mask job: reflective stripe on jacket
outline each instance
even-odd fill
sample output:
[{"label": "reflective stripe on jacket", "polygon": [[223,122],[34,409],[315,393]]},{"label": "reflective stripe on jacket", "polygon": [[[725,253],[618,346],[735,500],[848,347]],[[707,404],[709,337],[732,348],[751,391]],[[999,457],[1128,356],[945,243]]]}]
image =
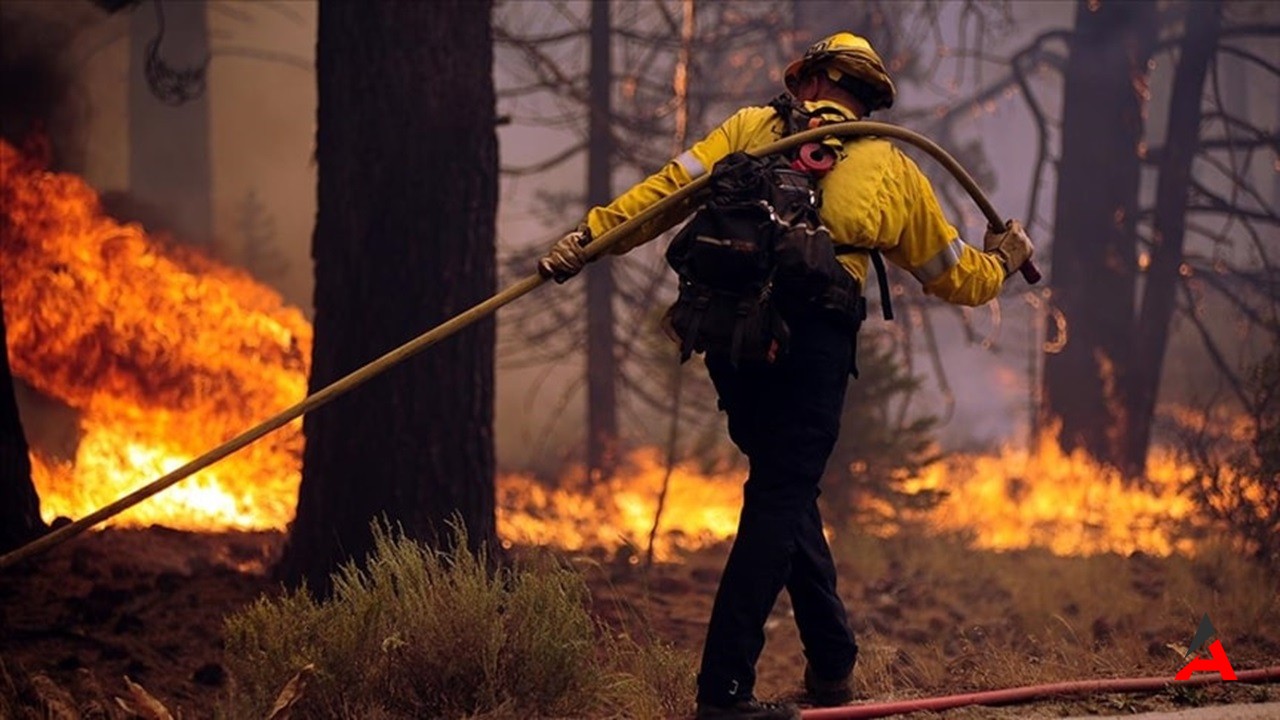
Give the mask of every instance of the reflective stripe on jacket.
[{"label": "reflective stripe on jacket", "polygon": [[[961,241],[957,231],[945,218],[931,186],[916,164],[885,138],[860,138],[844,143],[845,156],[820,183],[824,198],[820,215],[838,245],[879,249],[887,259],[912,273],[928,293],[955,304],[982,305],[998,295],[1006,275],[1000,260]],[[737,112],[701,141],[604,207],[592,208],[586,218],[594,237],[618,225],[710,170],[718,160],[733,152],[760,147],[780,138],[783,124],[771,107],[747,107]],[[865,286],[869,261],[867,253],[851,253],[840,256],[840,261]],[[804,103],[808,109],[833,107],[853,119],[853,113],[830,100]],[[621,255],[644,241],[639,241],[613,249]]]}]

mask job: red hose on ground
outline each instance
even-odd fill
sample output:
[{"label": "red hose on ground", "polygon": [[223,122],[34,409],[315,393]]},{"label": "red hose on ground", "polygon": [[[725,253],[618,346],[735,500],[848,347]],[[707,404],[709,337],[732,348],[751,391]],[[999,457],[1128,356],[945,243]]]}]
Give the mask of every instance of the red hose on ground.
[{"label": "red hose on ground", "polygon": [[[990,706],[1016,704],[1058,696],[1085,694],[1158,692],[1173,686],[1197,686],[1222,682],[1218,673],[1207,673],[1182,681],[1175,681],[1172,676],[1073,681],[938,697],[808,710],[802,712],[803,720],[853,720],[884,717],[925,710],[938,711],[973,705]],[[1263,683],[1280,681],[1280,665],[1267,668],[1237,672],[1237,680],[1241,682]]]}]

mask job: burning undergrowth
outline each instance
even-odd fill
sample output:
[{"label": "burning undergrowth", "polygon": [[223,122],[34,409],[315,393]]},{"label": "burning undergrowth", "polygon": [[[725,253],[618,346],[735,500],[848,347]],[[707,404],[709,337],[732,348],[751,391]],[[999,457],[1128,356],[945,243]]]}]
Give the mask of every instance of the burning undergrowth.
[{"label": "burning undergrowth", "polygon": [[[303,395],[313,332],[301,313],[245,273],[227,267],[193,251],[151,237],[137,224],[119,224],[102,212],[95,191],[76,175],[44,171],[36,159],[0,142],[0,230],[5,248],[0,267],[13,373],[41,393],[78,411],[80,439],[71,463],[55,464],[37,453],[32,471],[46,518],[76,516],[103,505],[219,443]],[[292,516],[299,474],[301,433],[296,423],[174,489],[155,502],[140,505],[119,518],[126,523],[158,522],[184,529],[282,527]]]},{"label": "burning undergrowth", "polygon": [[1180,491],[1193,472],[1169,450],[1159,448],[1150,459],[1148,473],[1142,485],[1124,477],[1120,471],[1100,465],[1081,450],[1064,453],[1051,429],[1040,436],[1033,451],[1009,446],[992,455],[959,455],[929,467],[907,488],[942,490],[947,498],[927,515],[927,525],[935,530],[970,534],[975,546],[990,549],[1042,547],[1061,555],[1126,554],[1137,552],[1160,555],[1194,550],[1189,541],[1179,538],[1180,524],[1194,514],[1194,506]]},{"label": "burning undergrowth", "polygon": [[[298,400],[305,394],[313,330],[300,312],[248,275],[105,215],[94,190],[73,174],[47,172],[39,161],[7,144],[0,144],[0,229],[5,247],[0,268],[14,374],[40,393],[74,409],[79,429],[74,450],[62,461],[37,447],[33,472],[45,518],[81,516],[121,496]],[[889,534],[905,521],[938,531],[966,533],[979,547],[1001,549],[1042,546],[1062,555],[1141,551],[1161,555],[1190,548],[1176,538],[1176,522],[1191,510],[1176,490],[1188,471],[1169,455],[1157,453],[1146,485],[1136,486],[1043,438],[1033,454],[1014,447],[987,454],[955,455],[931,466],[905,487],[944,496],[939,506],[915,517],[889,517]],[[590,483],[571,471],[554,485],[517,473],[498,477],[500,535],[510,544],[551,544],[565,549],[646,550],[667,468],[659,451],[644,447],[631,453],[609,481]],[[297,422],[116,518],[121,527],[158,523],[186,530],[283,529],[292,517],[300,474],[302,436]],[[653,554],[661,561],[730,538],[741,500],[742,472],[705,473],[689,464],[673,468]]]},{"label": "burning undergrowth", "polygon": [[[659,498],[667,471],[662,453],[654,448],[643,448],[631,453],[615,475],[603,482],[588,481],[584,467],[571,471],[557,487],[551,487],[531,476],[519,474],[502,475],[498,484],[499,502],[499,534],[506,544],[553,544],[567,550],[629,548],[629,556],[634,562],[644,550],[654,523]],[[740,472],[706,474],[688,464],[673,467],[653,555],[658,560],[671,560],[681,553],[724,540],[735,532],[742,496]]]}]

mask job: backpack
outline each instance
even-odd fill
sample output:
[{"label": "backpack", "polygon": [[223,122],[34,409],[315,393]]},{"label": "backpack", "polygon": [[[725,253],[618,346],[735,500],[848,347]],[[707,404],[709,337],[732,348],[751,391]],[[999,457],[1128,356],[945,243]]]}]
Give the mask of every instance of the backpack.
[{"label": "backpack", "polygon": [[[733,366],[773,364],[786,354],[790,333],[786,318],[797,313],[827,313],[855,335],[866,315],[866,303],[856,280],[840,265],[831,235],[818,216],[822,201],[817,179],[836,163],[836,150],[815,142],[790,153],[758,158],[743,152],[732,153],[715,164],[709,180],[710,197],[672,241],[665,258],[679,276],[678,298],[664,316],[663,327],[679,342],[681,362],[700,352],[725,353]],[[784,121],[784,137],[809,124],[813,116],[784,94],[770,104]],[[840,250],[866,252],[855,247]]]}]

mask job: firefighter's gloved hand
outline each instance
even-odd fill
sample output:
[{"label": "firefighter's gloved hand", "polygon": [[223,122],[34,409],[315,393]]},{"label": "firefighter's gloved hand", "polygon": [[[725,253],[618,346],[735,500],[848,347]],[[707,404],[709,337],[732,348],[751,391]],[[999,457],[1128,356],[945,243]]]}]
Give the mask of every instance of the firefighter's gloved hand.
[{"label": "firefighter's gloved hand", "polygon": [[591,241],[590,228],[581,227],[561,237],[538,263],[538,272],[545,278],[552,278],[558,283],[563,283],[581,271],[586,264],[586,256],[583,247]]},{"label": "firefighter's gloved hand", "polygon": [[1006,277],[1017,271],[1032,256],[1034,249],[1031,241],[1020,222],[1016,220],[1009,220],[1002,232],[995,232],[989,229],[984,236],[984,251],[996,255],[1001,261],[1005,269]]}]

